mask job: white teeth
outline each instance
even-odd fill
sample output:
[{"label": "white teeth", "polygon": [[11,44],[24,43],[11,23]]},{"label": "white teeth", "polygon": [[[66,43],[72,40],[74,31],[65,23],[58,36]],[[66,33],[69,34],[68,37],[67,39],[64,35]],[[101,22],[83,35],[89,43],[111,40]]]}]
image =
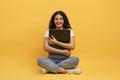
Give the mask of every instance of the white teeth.
[{"label": "white teeth", "polygon": [[60,25],[60,23],[56,24],[59,25]]}]

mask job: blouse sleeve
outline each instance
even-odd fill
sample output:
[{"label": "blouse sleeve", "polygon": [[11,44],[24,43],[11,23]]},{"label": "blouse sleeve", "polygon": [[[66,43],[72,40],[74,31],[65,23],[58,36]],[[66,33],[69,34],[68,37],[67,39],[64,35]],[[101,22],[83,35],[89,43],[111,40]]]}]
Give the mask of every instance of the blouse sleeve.
[{"label": "blouse sleeve", "polygon": [[49,30],[46,30],[44,37],[49,37]]},{"label": "blouse sleeve", "polygon": [[72,29],[70,29],[70,36],[73,37],[74,37],[74,33]]}]

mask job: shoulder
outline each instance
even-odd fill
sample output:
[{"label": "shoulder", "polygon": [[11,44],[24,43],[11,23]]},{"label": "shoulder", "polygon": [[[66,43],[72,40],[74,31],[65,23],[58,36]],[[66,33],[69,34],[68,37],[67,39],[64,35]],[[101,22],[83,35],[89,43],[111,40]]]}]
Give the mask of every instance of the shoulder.
[{"label": "shoulder", "polygon": [[49,29],[47,29],[45,33],[44,37],[49,37]]},{"label": "shoulder", "polygon": [[72,29],[69,28],[68,30],[70,30],[70,36],[73,37],[74,37],[74,33]]},{"label": "shoulder", "polygon": [[74,31],[70,28],[67,29],[73,32]]}]

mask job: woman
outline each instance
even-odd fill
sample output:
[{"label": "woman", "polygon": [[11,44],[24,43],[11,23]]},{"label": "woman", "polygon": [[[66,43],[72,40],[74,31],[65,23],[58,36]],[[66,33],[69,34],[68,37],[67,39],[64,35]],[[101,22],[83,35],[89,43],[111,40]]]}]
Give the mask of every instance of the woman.
[{"label": "woman", "polygon": [[[46,32],[44,38],[44,50],[48,52],[49,52],[49,57],[47,58],[42,57],[38,58],[38,64],[41,68],[42,66],[43,73],[49,72],[58,73],[64,73],[62,74],[69,73],[75,73],[79,74],[80,73],[80,69],[76,68],[77,64],[78,66],[79,61],[78,57],[72,57],[70,56],[71,52],[71,49],[72,51],[75,47],[74,34],[69,23],[69,21],[66,15],[63,11],[59,11],[55,12],[52,16],[49,24],[49,28]],[[70,42],[68,43],[64,43],[56,40],[54,36],[49,37],[49,29],[55,29],[59,30],[66,29],[70,30]],[[54,44],[62,47],[65,48],[64,50],[58,49],[55,48],[50,46],[49,44]]]}]

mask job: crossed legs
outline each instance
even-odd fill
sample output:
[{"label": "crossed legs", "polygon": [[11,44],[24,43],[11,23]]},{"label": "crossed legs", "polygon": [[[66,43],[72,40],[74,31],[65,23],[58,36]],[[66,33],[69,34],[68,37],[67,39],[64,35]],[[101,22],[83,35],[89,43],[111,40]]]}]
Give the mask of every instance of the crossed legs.
[{"label": "crossed legs", "polygon": [[65,69],[69,69],[74,68],[78,65],[79,61],[80,60],[76,57],[71,57],[56,64],[57,63],[53,63],[55,62],[53,61],[48,58],[40,57],[42,58],[38,58],[38,65],[43,68],[44,68],[49,71],[55,73],[67,73],[67,70]]}]

